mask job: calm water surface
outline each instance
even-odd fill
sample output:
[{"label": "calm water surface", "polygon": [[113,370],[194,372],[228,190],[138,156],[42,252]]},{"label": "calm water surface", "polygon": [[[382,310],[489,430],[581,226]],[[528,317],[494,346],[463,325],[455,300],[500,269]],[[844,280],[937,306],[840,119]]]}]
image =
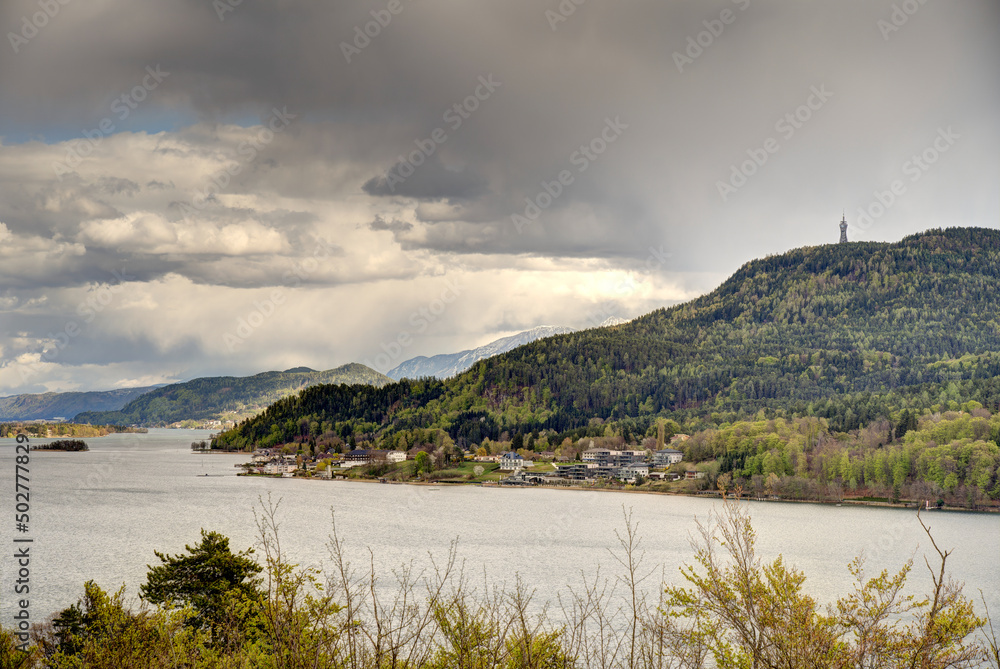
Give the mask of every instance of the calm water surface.
[{"label": "calm water surface", "polygon": [[[545,600],[578,585],[600,565],[603,574],[612,574],[614,562],[608,551],[618,546],[614,531],[623,529],[623,506],[638,524],[648,568],[662,567],[668,580],[676,581],[678,566],[691,559],[690,537],[697,518],[705,519],[718,502],[684,497],[579,491],[418,486],[236,477],[234,464],[247,460],[246,455],[193,454],[188,445],[209,435],[208,431],[152,430],[147,435],[118,435],[86,440],[92,449],[84,453],[34,452],[31,457],[31,611],[36,622],[80,599],[84,582],[90,578],[108,590],[125,584],[131,597],[145,580],[146,564],[157,564],[153,550],[175,553],[198,541],[201,527],[230,536],[233,549],[251,548],[258,539],[252,512],[260,496],[280,499],[281,539],[290,556],[299,563],[319,565],[326,558],[332,508],[339,532],[356,564],[367,565],[371,548],[377,567],[390,579],[389,570],[405,562],[428,565],[430,555],[441,561],[455,539],[467,571],[511,584],[517,574]],[[824,603],[849,591],[848,561],[864,549],[871,569],[897,569],[911,556],[915,563],[910,582],[926,592],[931,582],[922,558],[931,548],[912,511],[780,503],[750,503],[761,554],[768,559],[780,554],[807,575],[806,589]],[[931,512],[925,515],[940,546],[955,549],[948,566],[972,596],[983,590],[996,620],[1000,615],[1000,517],[995,515]],[[0,583],[0,615],[5,626],[11,625],[13,586],[14,440],[0,440],[0,528],[4,545]]]}]

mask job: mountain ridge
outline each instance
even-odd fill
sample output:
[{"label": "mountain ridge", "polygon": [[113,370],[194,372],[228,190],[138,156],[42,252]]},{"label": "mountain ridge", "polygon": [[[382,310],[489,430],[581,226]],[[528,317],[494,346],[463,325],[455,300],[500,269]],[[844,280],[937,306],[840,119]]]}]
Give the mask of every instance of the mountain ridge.
[{"label": "mountain ridge", "polygon": [[266,436],[275,441],[295,439],[295,431],[280,427],[306,417],[335,424],[342,432],[364,424],[366,439],[389,446],[399,434],[430,428],[445,430],[456,442],[468,445],[516,432],[609,430],[625,435],[644,434],[657,419],[671,418],[697,425],[715,425],[754,416],[802,415],[826,418],[837,430],[852,430],[905,409],[922,409],[973,400],[988,406],[1000,405],[1000,309],[995,296],[1000,285],[1000,231],[980,228],[953,228],[912,235],[897,242],[862,242],[806,247],[750,261],[710,293],[683,304],[657,310],[614,328],[598,328],[541,339],[479,363],[447,382],[424,380],[353,392],[319,387],[278,403],[262,415],[219,437],[219,445],[257,443]]},{"label": "mountain ridge", "polygon": [[[395,381],[404,378],[414,379],[428,377],[443,379],[452,377],[465,371],[477,362],[509,351],[536,340],[560,334],[567,334],[579,330],[571,327],[542,325],[513,335],[500,338],[477,348],[464,350],[456,353],[413,357],[385,373]],[[596,327],[609,327],[623,324],[630,321],[616,317],[610,317]]]},{"label": "mountain ridge", "polygon": [[359,363],[349,363],[333,369],[322,371],[302,371],[310,368],[298,367],[283,372],[275,371],[264,372],[244,377],[227,376],[195,378],[189,381],[164,386],[136,397],[117,411],[83,412],[75,416],[74,422],[97,424],[159,426],[190,420],[234,421],[260,412],[270,403],[308,387],[320,384],[360,384],[383,385],[393,382],[389,378]]},{"label": "mountain ridge", "polygon": [[392,379],[433,377],[442,379],[451,377],[463,372],[480,360],[498,355],[541,338],[575,331],[571,328],[558,326],[539,326],[514,335],[495,340],[483,346],[454,353],[429,356],[415,356],[385,373]]},{"label": "mountain ridge", "polygon": [[115,389],[104,391],[84,391],[29,393],[0,397],[0,421],[63,420],[86,411],[114,411],[120,409],[131,400],[145,393],[160,387],[166,384],[158,384],[144,387]]}]

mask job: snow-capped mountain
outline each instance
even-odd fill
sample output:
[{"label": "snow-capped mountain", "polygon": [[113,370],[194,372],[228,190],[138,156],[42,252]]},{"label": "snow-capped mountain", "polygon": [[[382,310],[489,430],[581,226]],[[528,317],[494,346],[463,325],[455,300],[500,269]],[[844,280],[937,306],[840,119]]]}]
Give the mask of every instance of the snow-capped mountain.
[{"label": "snow-capped mountain", "polygon": [[[499,339],[478,348],[451,354],[441,354],[429,357],[421,356],[408,359],[385,374],[396,381],[402,378],[419,378],[429,376],[444,379],[458,374],[468,369],[478,361],[504,353],[520,346],[542,338],[575,332],[573,328],[558,326],[540,326],[530,330]],[[604,327],[623,324],[630,321],[612,316],[596,327]]]},{"label": "snow-capped mountain", "polygon": [[556,326],[540,326],[515,335],[502,338],[480,347],[452,354],[441,354],[430,357],[420,356],[408,360],[387,372],[387,376],[397,380],[403,378],[417,378],[431,376],[444,379],[456,375],[466,370],[480,360],[504,353],[517,347],[542,338],[573,332],[572,328]]},{"label": "snow-capped mountain", "polygon": [[596,327],[607,327],[621,325],[630,322],[630,320],[613,316],[608,318]]}]

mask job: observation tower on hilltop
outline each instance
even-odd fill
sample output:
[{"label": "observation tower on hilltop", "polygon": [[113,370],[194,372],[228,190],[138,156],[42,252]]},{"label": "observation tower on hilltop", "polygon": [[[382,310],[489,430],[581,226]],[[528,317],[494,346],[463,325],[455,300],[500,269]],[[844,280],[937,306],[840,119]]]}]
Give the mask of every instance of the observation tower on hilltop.
[{"label": "observation tower on hilltop", "polygon": [[848,225],[846,221],[846,215],[844,214],[840,223],[840,238],[839,243],[848,243],[847,232]]}]

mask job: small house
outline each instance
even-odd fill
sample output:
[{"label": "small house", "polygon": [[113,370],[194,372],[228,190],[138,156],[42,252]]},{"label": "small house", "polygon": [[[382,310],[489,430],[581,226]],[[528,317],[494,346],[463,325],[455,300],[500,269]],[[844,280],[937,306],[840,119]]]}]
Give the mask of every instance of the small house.
[{"label": "small house", "polygon": [[515,452],[505,452],[499,456],[500,470],[513,471],[524,467],[525,461],[520,455]]},{"label": "small house", "polygon": [[387,458],[389,452],[385,450],[363,449],[356,449],[345,454],[345,462],[352,466],[371,464],[377,462],[384,462]]}]

